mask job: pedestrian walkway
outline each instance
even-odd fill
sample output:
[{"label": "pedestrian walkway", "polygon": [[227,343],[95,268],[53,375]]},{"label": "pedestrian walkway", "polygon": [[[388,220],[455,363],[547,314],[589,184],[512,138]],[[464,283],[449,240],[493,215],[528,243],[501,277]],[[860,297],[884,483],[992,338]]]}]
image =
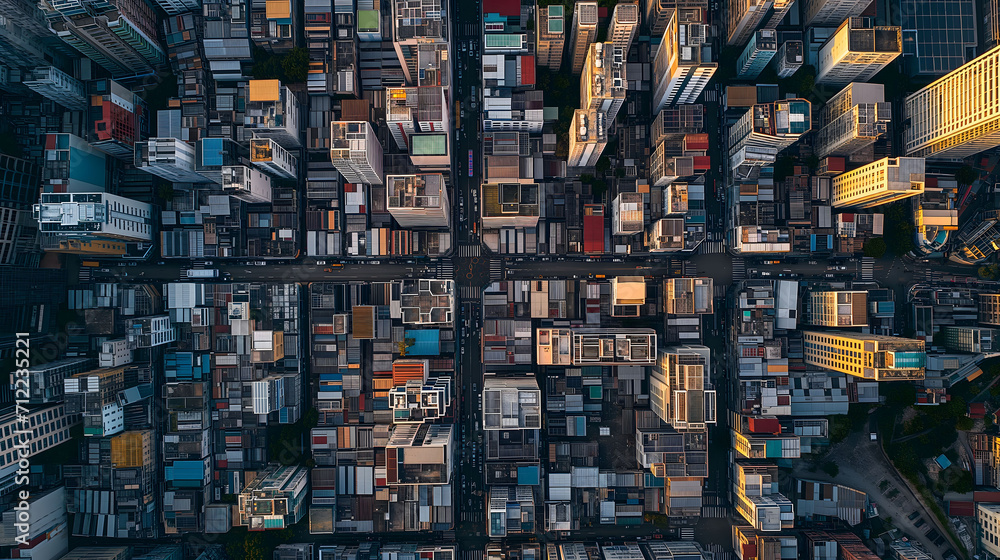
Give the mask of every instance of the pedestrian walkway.
[{"label": "pedestrian walkway", "polygon": [[727,252],[723,241],[704,241],[700,246],[700,254],[719,254]]},{"label": "pedestrian walkway", "polygon": [[744,260],[745,259],[738,257],[732,259],[732,277],[734,281],[746,279],[746,269]]},{"label": "pedestrian walkway", "polygon": [[872,281],[874,278],[874,267],[875,259],[870,257],[863,257],[861,263],[862,267],[861,276],[863,281]]},{"label": "pedestrian walkway", "polygon": [[454,279],[454,267],[449,260],[448,262],[442,262],[437,265],[437,278],[442,279]]},{"label": "pedestrian walkway", "polygon": [[480,256],[481,252],[481,245],[476,244],[474,245],[459,245],[458,250],[458,257],[475,257]]},{"label": "pedestrian walkway", "polygon": [[482,288],[478,286],[460,286],[460,296],[462,299],[478,301],[481,298]]},{"label": "pedestrian walkway", "polygon": [[478,38],[480,36],[478,23],[467,23],[461,25],[462,32],[465,37],[474,37]]},{"label": "pedestrian walkway", "polygon": [[490,281],[498,281],[503,280],[503,264],[501,260],[497,259],[490,261]]},{"label": "pedestrian walkway", "polygon": [[694,528],[684,527],[679,529],[680,540],[693,541],[695,537],[694,532]]},{"label": "pedestrian walkway", "polygon": [[684,261],[684,276],[692,277],[698,275],[698,270],[696,264],[690,261]]}]

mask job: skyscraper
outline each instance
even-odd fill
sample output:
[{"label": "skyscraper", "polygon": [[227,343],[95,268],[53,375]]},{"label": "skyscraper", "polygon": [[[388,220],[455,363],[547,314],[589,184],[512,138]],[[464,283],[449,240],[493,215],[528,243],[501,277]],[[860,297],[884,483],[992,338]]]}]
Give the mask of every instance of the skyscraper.
[{"label": "skyscraper", "polygon": [[570,49],[571,67],[573,75],[580,74],[583,69],[590,45],[596,39],[598,20],[598,4],[594,2],[585,2],[577,1],[574,7],[573,16],[573,23],[570,40]]},{"label": "skyscraper", "polygon": [[537,64],[555,71],[560,69],[565,48],[566,24],[564,15],[565,9],[562,4],[554,4],[537,10],[536,35],[537,42],[536,55]]},{"label": "skyscraper", "polygon": [[609,42],[613,43],[615,47],[621,48],[626,58],[631,44],[633,40],[638,32],[639,24],[639,9],[638,2],[633,0],[632,2],[624,2],[615,5],[607,37]]},{"label": "skyscraper", "polygon": [[698,9],[702,14],[706,13],[709,7],[709,0],[645,0],[645,21],[652,36],[658,36],[664,33],[668,25],[673,12],[679,9]]},{"label": "skyscraper", "polygon": [[803,331],[805,363],[849,375],[877,381],[902,381],[923,379],[925,374],[925,345],[923,340],[858,333]]},{"label": "skyscraper", "polygon": [[816,326],[839,327],[859,327],[867,325],[867,291],[815,291],[808,294],[808,301],[809,323]]},{"label": "skyscraper", "polygon": [[449,5],[443,0],[393,0],[392,11],[394,25],[393,44],[403,69],[406,82],[411,85],[418,85],[420,78],[420,58],[427,55],[426,51],[449,50],[449,28],[447,18]]},{"label": "skyscraper", "polygon": [[[803,65],[804,57],[803,42],[798,40],[790,40],[781,44],[774,58],[775,68],[778,78],[784,78],[792,76]],[[807,92],[801,92],[802,95]]]},{"label": "skyscraper", "polygon": [[622,49],[610,43],[592,43],[588,49],[586,61],[582,69],[580,92],[581,110],[598,110],[606,113],[606,122],[608,126],[614,121],[625,99],[627,89],[624,54]]},{"label": "skyscraper", "polygon": [[[757,104],[750,108],[730,129],[729,135],[730,157],[740,153],[743,148],[766,148],[780,151],[790,146],[811,129],[811,103],[804,99],[787,99],[771,103]],[[739,165],[743,162],[734,162],[733,165]]]},{"label": "skyscraper", "polygon": [[579,109],[574,112],[574,117],[570,127],[569,149],[567,163],[567,167],[589,167],[595,165],[607,144],[607,115],[603,111]]},{"label": "skyscraper", "polygon": [[707,26],[702,21],[701,10],[675,10],[671,16],[653,62],[653,74],[655,78],[653,97],[653,112],[657,113],[669,104],[693,103],[699,97],[718,67],[717,63],[712,60],[712,50],[706,42]]},{"label": "skyscraper", "polygon": [[747,42],[751,36],[761,24],[764,18],[775,2],[771,0],[728,0],[727,21],[727,45],[734,46],[740,46]]},{"label": "skyscraper", "polygon": [[805,26],[836,26],[849,18],[859,16],[870,5],[872,0],[804,0],[803,22]]},{"label": "skyscraper", "polygon": [[83,83],[57,68],[49,66],[49,67],[34,68],[22,83],[30,89],[68,109],[75,110],[82,110],[86,108],[88,99],[86,88]]},{"label": "skyscraper", "polygon": [[136,143],[134,163],[136,167],[152,174],[173,182],[190,183],[209,182],[207,178],[200,175],[195,171],[195,146],[174,138],[153,138],[145,142]]},{"label": "skyscraper", "polygon": [[347,182],[383,185],[383,149],[371,125],[367,122],[333,121],[331,125],[331,161]]},{"label": "skyscraper", "polygon": [[708,424],[716,423],[716,393],[711,383],[711,353],[709,348],[704,346],[684,346],[662,349],[658,352],[656,365],[650,370],[650,408],[659,418],[679,431],[693,431],[706,429]]},{"label": "skyscraper", "polygon": [[761,29],[753,34],[737,63],[737,76],[742,79],[756,79],[778,51],[777,34],[774,29]]},{"label": "skyscraper", "polygon": [[1000,144],[1000,97],[994,94],[1000,87],[1000,77],[994,70],[1000,63],[1000,45],[906,98],[904,104],[906,123],[903,136],[905,152],[909,156],[956,159],[970,156]]},{"label": "skyscraper", "polygon": [[406,228],[424,227],[447,228],[450,223],[450,208],[447,190],[443,175],[439,174],[418,174],[414,175],[387,175],[385,180],[387,201],[387,209],[399,225]]},{"label": "skyscraper", "polygon": [[832,155],[839,156],[848,156],[869,145],[885,134],[891,121],[891,104],[883,101],[883,89],[881,84],[869,84],[851,83],[829,100],[821,112],[819,120],[822,125],[817,133],[814,145],[815,154],[821,158]]},{"label": "skyscraper", "polygon": [[832,184],[833,196],[832,203],[834,207],[846,207],[869,208],[923,193],[925,184],[924,159],[907,157],[893,158],[887,157],[834,177]]},{"label": "skyscraper", "polygon": [[844,21],[820,49],[818,55],[816,83],[836,86],[843,85],[853,81],[862,82],[868,81],[902,53],[901,27],[895,26],[876,26],[872,17],[853,17]]}]

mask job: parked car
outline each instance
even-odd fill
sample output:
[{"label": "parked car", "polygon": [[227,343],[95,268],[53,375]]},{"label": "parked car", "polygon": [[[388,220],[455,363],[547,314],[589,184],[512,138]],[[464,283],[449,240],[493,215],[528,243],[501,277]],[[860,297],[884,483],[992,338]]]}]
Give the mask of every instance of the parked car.
[{"label": "parked car", "polygon": [[914,527],[918,528],[923,526],[926,522],[922,517],[919,520],[914,523]]},{"label": "parked car", "polygon": [[911,522],[920,516],[920,513],[916,511],[913,512],[907,517]]}]

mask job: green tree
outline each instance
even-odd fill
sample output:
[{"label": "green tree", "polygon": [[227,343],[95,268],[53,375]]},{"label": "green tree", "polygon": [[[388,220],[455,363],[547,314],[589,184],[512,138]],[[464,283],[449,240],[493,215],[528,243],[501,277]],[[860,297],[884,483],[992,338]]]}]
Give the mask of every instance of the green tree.
[{"label": "green tree", "polygon": [[868,239],[864,244],[863,249],[865,257],[880,258],[885,254],[887,247],[884,239],[879,237]]},{"label": "green tree", "polygon": [[885,220],[884,237],[888,250],[898,256],[904,255],[915,248],[913,237],[915,229],[912,220],[912,209],[908,200],[903,200],[883,207],[883,212]]},{"label": "green tree", "polygon": [[974,426],[974,420],[967,416],[960,416],[956,421],[956,430],[967,431],[971,430]]},{"label": "green tree", "polygon": [[302,83],[306,81],[308,75],[309,61],[309,51],[303,47],[295,47],[282,57],[281,65],[286,83]]},{"label": "green tree", "polygon": [[839,466],[835,463],[831,461],[827,461],[821,467],[823,471],[831,477],[836,478],[839,473]]},{"label": "green tree", "polygon": [[979,267],[977,271],[978,275],[982,278],[988,280],[996,280],[1000,274],[1000,265],[994,263]]},{"label": "green tree", "polygon": [[606,154],[598,159],[595,165],[595,169],[599,174],[603,175],[610,169],[611,165],[609,157]]},{"label": "green tree", "polygon": [[955,172],[954,176],[957,182],[961,185],[969,185],[976,181],[979,177],[979,175],[974,168],[969,165],[964,165]]}]

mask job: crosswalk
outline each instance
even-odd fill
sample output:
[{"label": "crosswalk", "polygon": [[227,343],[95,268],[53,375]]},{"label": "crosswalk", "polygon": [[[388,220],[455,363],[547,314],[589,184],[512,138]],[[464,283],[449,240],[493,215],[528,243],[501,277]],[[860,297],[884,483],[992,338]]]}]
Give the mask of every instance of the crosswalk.
[{"label": "crosswalk", "polygon": [[739,257],[737,257],[732,259],[732,274],[733,280],[740,280],[745,279],[746,275],[746,269],[744,259]]},{"label": "crosswalk", "polygon": [[503,279],[503,264],[501,260],[497,259],[490,261],[490,281],[498,281]]},{"label": "crosswalk", "polygon": [[462,25],[461,26],[462,34],[467,37],[479,37],[479,23],[467,23]]},{"label": "crosswalk", "polygon": [[484,556],[484,552],[482,548],[479,549],[465,550],[462,551],[462,560],[482,560]]},{"label": "crosswalk", "polygon": [[686,527],[682,527],[679,531],[680,540],[693,541],[695,537],[694,534],[694,528]]},{"label": "crosswalk", "polygon": [[708,552],[711,553],[714,560],[731,560],[735,558],[734,554],[717,544],[702,544],[703,548]]},{"label": "crosswalk", "polygon": [[700,246],[700,254],[720,254],[726,252],[725,244],[721,241],[704,241]]},{"label": "crosswalk", "polygon": [[473,300],[477,301],[481,298],[482,288],[478,286],[460,286],[460,296],[462,299]]},{"label": "crosswalk", "polygon": [[92,277],[92,273],[90,268],[81,268],[79,271],[79,282],[89,282]]},{"label": "crosswalk", "polygon": [[714,518],[723,519],[728,517],[728,510],[725,506],[708,505],[702,506],[702,518]]},{"label": "crosswalk", "polygon": [[454,279],[454,266],[449,262],[442,262],[437,264],[437,279]]},{"label": "crosswalk", "polygon": [[863,281],[872,281],[874,278],[874,265],[875,259],[868,257],[863,257],[861,262],[862,268],[862,272],[861,276]]},{"label": "crosswalk", "polygon": [[684,261],[684,276],[698,276],[698,271],[697,266],[692,262],[688,261]]},{"label": "crosswalk", "polygon": [[[483,512],[479,511],[475,511],[469,512],[463,511],[461,514],[461,521],[466,521],[475,523],[479,523],[483,522],[484,516]],[[480,550],[480,558],[482,557],[482,553]]]},{"label": "crosswalk", "polygon": [[718,98],[718,92],[713,89],[704,90],[704,102],[717,102]]},{"label": "crosswalk", "polygon": [[458,250],[458,257],[475,257],[480,256],[481,252],[481,245],[475,244],[477,245],[459,245]]}]

